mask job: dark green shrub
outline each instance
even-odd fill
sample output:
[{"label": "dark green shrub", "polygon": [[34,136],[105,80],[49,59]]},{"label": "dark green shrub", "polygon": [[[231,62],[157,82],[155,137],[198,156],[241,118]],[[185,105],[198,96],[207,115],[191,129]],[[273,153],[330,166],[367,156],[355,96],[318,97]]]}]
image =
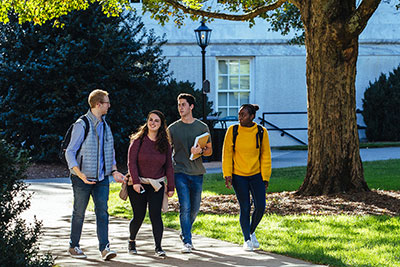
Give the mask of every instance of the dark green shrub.
[{"label": "dark green shrub", "polygon": [[374,83],[370,83],[364,94],[362,115],[366,124],[366,134],[369,141],[399,141],[400,139],[400,66],[389,73],[388,77],[382,73],[379,78]]},{"label": "dark green shrub", "polygon": [[89,92],[96,88],[102,88],[110,93],[111,108],[107,117],[112,127],[115,138],[117,162],[125,161],[129,140],[128,136],[143,122],[150,108],[157,108],[168,114],[176,113],[176,97],[178,91],[193,90],[193,84],[179,83],[169,78],[168,63],[162,55],[161,48],[165,40],[154,35],[152,31],[147,31],[138,17],[133,12],[126,12],[120,17],[106,17],[97,5],[93,5],[86,10],[73,12],[61,18],[62,28],[53,27],[52,21],[40,27],[29,24],[18,25],[16,18],[7,25],[0,25],[0,50],[2,57],[0,64],[0,125],[6,140],[16,146],[29,149],[34,161],[57,161],[57,153],[61,140],[70,124],[88,109],[87,99]]},{"label": "dark green shrub", "polygon": [[0,140],[0,234],[0,266],[52,266],[53,260],[50,254],[40,255],[37,242],[41,232],[41,223],[35,220],[33,224],[26,224],[25,220],[20,217],[21,213],[30,207],[30,195],[26,191],[27,185],[20,180],[24,177],[23,173],[27,166],[27,162],[23,152],[17,150],[5,142],[5,140]]}]

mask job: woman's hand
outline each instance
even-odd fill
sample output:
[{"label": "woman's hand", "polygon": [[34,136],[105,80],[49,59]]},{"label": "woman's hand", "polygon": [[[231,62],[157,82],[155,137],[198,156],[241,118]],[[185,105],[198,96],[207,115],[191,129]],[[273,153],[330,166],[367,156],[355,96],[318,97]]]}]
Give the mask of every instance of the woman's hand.
[{"label": "woman's hand", "polygon": [[135,184],[134,183],[133,188],[137,193],[141,194],[141,193],[144,189],[142,185],[140,184]]},{"label": "woman's hand", "polygon": [[231,189],[232,187],[232,177],[230,176],[226,176],[225,179],[225,184],[226,188]]}]

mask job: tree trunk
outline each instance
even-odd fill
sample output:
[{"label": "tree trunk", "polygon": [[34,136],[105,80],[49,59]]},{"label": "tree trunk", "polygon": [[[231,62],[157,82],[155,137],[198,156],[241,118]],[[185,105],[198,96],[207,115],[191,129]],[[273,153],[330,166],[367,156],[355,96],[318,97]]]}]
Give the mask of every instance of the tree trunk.
[{"label": "tree trunk", "polygon": [[363,177],[363,169],[359,151],[359,143],[356,116],[355,89],[356,65],[358,53],[358,35],[354,36],[345,33],[345,24],[349,16],[355,9],[354,1],[336,1],[313,0],[305,2],[301,9],[302,17],[305,29],[307,56],[308,119],[308,139],[309,137],[307,171],[305,179],[297,194],[309,195],[336,194],[334,193],[370,191]]}]

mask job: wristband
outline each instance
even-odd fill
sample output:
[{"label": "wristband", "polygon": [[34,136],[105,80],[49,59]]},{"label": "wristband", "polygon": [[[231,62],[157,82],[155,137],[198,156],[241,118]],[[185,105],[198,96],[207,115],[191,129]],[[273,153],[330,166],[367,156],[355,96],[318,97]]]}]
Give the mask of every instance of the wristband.
[{"label": "wristband", "polygon": [[119,170],[114,169],[116,170],[112,170],[111,173],[112,174],[117,171]]}]

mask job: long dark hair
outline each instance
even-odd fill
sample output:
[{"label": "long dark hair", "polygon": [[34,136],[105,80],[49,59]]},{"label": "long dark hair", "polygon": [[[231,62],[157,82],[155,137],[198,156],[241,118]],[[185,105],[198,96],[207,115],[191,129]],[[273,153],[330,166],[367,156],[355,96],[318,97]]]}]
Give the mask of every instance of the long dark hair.
[{"label": "long dark hair", "polygon": [[170,143],[170,137],[168,132],[167,131],[167,127],[165,117],[163,113],[161,111],[157,110],[153,110],[148,113],[146,123],[139,127],[138,131],[130,136],[130,142],[133,142],[134,140],[141,139],[141,142],[145,136],[147,136],[148,132],[148,128],[147,123],[151,114],[155,114],[156,115],[160,118],[161,122],[160,128],[158,130],[156,144],[156,149],[161,153],[165,153],[168,151],[168,147]]}]

